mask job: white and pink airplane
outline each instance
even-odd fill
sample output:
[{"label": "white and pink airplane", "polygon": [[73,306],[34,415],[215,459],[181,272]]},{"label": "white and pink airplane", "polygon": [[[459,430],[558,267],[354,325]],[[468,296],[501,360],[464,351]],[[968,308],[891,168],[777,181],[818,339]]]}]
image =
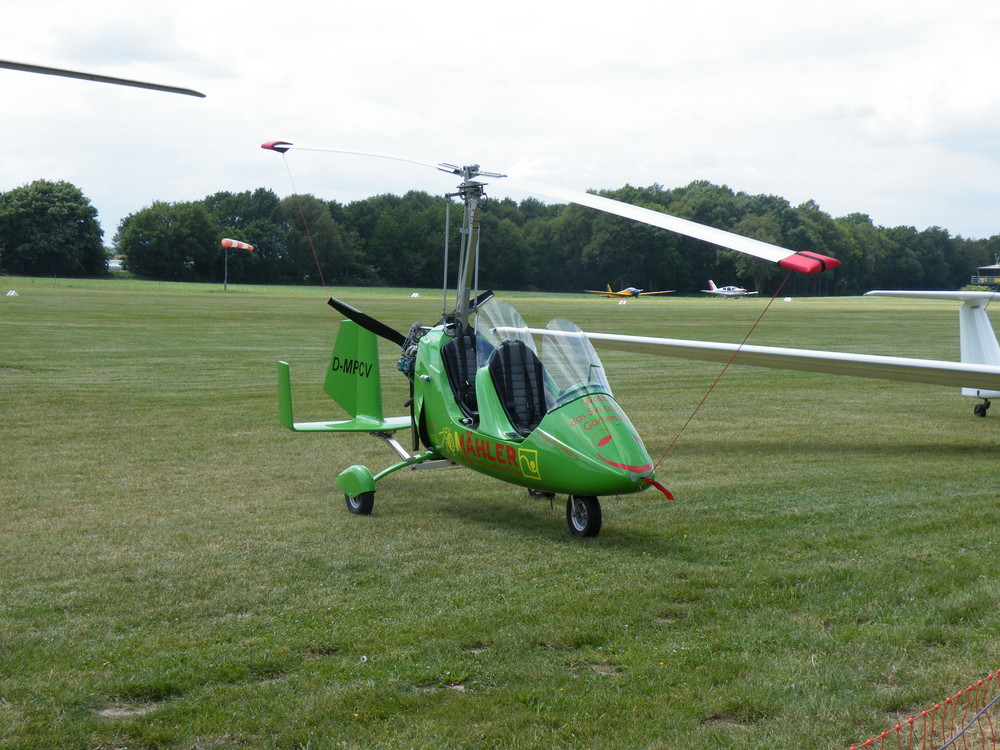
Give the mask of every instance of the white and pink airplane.
[{"label": "white and pink airplane", "polygon": [[728,298],[736,298],[744,296],[759,294],[757,291],[748,291],[747,289],[733,285],[729,285],[721,287],[717,287],[713,280],[708,279],[709,289],[700,290],[704,293],[714,294]]}]

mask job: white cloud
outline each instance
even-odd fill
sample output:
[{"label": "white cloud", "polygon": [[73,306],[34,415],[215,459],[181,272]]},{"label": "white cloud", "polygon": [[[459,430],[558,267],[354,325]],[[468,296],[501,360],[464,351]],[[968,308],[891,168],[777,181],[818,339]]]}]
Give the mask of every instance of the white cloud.
[{"label": "white cloud", "polygon": [[[626,183],[676,186],[698,178],[801,202],[812,198],[834,216],[859,211],[886,225],[942,226],[965,237],[1000,234],[997,118],[1000,102],[992,78],[999,64],[1000,9],[971,0],[948,4],[907,2],[811,4],[788,0],[675,2],[624,0],[592,10],[569,2],[484,4],[386,3],[339,8],[318,1],[287,5],[181,0],[151,10],[115,0],[79,3],[43,0],[7,11],[0,38],[3,57],[193,87],[209,95],[203,100],[0,71],[0,91],[8,105],[0,126],[6,146],[0,159],[0,191],[42,177],[73,181],[94,201],[110,238],[122,217],[156,200],[194,200],[216,191],[268,187],[283,195],[292,190],[281,158],[258,149],[261,142],[274,139],[406,155],[429,161],[480,162],[484,167],[575,188],[614,188]],[[287,156],[298,190],[345,201],[376,193],[424,189],[441,193],[454,186],[430,170],[323,154],[292,153]]]}]

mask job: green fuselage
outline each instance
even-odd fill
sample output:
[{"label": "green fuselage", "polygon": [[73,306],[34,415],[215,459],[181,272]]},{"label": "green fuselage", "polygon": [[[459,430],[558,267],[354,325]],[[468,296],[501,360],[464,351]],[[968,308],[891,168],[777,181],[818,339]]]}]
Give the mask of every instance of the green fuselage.
[{"label": "green fuselage", "polygon": [[612,495],[636,492],[645,488],[654,475],[652,462],[631,422],[609,393],[595,391],[580,383],[580,396],[555,402],[528,435],[519,434],[504,407],[488,366],[479,367],[474,376],[476,412],[472,417],[460,407],[449,381],[440,349],[451,339],[439,326],[429,331],[421,340],[414,372],[415,392],[414,408],[427,446],[458,464],[514,484],[541,491],[581,495]]}]

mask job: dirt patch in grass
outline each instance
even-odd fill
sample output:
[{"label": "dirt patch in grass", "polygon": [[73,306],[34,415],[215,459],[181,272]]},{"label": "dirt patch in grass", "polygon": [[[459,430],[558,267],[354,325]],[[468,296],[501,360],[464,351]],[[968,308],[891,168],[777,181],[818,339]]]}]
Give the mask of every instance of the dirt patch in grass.
[{"label": "dirt patch in grass", "polygon": [[159,706],[156,704],[115,704],[96,709],[94,713],[98,716],[109,720],[127,718],[149,714],[156,710]]},{"label": "dirt patch in grass", "polygon": [[750,728],[747,724],[739,721],[733,715],[726,713],[718,713],[709,717],[702,722],[703,726],[727,729],[736,729],[745,730]]}]

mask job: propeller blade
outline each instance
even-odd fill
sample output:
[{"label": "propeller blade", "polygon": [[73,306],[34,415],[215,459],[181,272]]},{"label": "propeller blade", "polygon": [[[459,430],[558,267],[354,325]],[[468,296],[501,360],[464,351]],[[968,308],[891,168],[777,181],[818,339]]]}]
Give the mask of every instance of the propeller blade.
[{"label": "propeller blade", "polygon": [[177,87],[134,80],[94,74],[71,70],[16,62],[7,60],[0,60],[0,68],[63,77],[134,87],[204,98],[206,94],[190,89]]},{"label": "propeller blade", "polygon": [[327,303],[334,309],[363,328],[396,344],[401,347],[406,340],[406,336],[363,312],[344,302],[330,297]]}]

